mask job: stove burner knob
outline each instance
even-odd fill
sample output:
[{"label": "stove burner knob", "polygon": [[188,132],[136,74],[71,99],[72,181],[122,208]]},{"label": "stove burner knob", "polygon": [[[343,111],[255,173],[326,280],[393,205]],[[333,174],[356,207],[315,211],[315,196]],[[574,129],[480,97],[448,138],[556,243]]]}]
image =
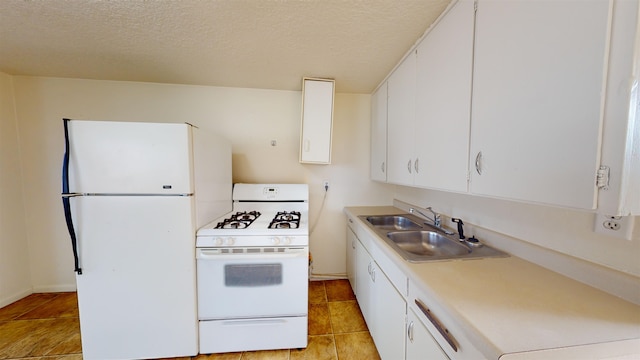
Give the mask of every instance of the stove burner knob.
[{"label": "stove burner knob", "polygon": [[280,244],[280,238],[278,237],[273,237],[272,236],[271,241],[273,245],[277,245]]},{"label": "stove burner knob", "polygon": [[233,245],[235,243],[235,239],[232,237],[228,237],[230,238],[225,239],[225,245]]},{"label": "stove burner knob", "polygon": [[215,239],[215,245],[217,245],[218,246],[223,244],[223,239],[219,237]]},{"label": "stove burner knob", "polygon": [[288,237],[288,236],[284,238],[283,244],[288,245],[290,245],[292,243],[292,239],[294,238],[290,237]]}]

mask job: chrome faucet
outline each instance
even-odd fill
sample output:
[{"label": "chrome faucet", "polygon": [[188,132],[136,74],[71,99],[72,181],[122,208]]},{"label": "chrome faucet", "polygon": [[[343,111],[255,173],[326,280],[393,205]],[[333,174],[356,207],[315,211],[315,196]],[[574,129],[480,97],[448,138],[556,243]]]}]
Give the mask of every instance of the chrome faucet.
[{"label": "chrome faucet", "polygon": [[[430,226],[432,226],[442,231],[446,234],[451,235],[454,233],[441,227],[441,216],[432,209],[432,207],[427,207],[426,210],[430,211],[433,215],[433,219],[432,220],[429,216],[417,209],[411,208],[409,209],[409,213],[413,213],[416,212],[434,223]],[[425,224],[430,225],[430,224],[425,223]]]},{"label": "chrome faucet", "polygon": [[433,207],[427,207],[426,210],[430,211],[433,215],[433,221],[435,226],[440,227],[441,225],[441,218],[440,214],[436,213],[432,208]]},{"label": "chrome faucet", "polygon": [[410,214],[416,212],[426,218],[432,221],[434,226],[439,227],[441,226],[441,219],[440,215],[433,210],[432,207],[430,207],[424,208],[429,211],[433,214],[432,220],[429,216],[417,209],[411,208],[409,210]]}]

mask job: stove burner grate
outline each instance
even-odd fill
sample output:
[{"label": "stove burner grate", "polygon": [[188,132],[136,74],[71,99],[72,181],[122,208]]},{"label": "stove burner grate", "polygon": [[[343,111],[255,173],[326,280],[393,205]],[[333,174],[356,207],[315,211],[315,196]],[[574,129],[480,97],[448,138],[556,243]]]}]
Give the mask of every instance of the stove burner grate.
[{"label": "stove burner grate", "polygon": [[262,214],[257,211],[245,211],[243,212],[237,212],[229,217],[218,223],[215,229],[242,229],[246,228]]},{"label": "stove burner grate", "polygon": [[283,212],[278,212],[272,220],[268,228],[273,229],[295,229],[299,227],[300,220],[301,214],[297,211],[286,212],[288,211],[281,211]]}]

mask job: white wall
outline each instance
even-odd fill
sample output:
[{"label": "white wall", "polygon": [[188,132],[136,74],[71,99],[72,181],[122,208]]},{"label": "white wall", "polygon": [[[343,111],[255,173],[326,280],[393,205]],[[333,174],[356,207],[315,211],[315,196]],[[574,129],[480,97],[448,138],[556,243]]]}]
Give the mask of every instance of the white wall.
[{"label": "white wall", "polygon": [[[63,151],[62,118],[166,122],[188,122],[203,128],[211,129],[228,138],[233,145],[233,182],[301,182],[310,184],[310,222],[319,222],[312,236],[310,248],[314,258],[314,274],[345,273],[345,228],[343,206],[355,205],[392,204],[391,186],[369,182],[369,135],[370,95],[336,94],[332,165],[303,165],[298,163],[301,99],[300,91],[284,91],[141,83],[30,77],[15,76],[14,80],[18,124],[24,170],[26,221],[31,254],[30,263],[35,291],[63,290],[75,288],[71,249],[60,202],[60,168]],[[322,180],[331,181],[323,212],[319,213],[323,195]],[[277,146],[271,146],[271,140],[277,140]]]},{"label": "white wall", "polygon": [[0,307],[12,302],[31,292],[31,280],[29,268],[29,259],[24,206],[22,186],[23,180],[20,157],[12,77],[0,72],[0,205]]}]

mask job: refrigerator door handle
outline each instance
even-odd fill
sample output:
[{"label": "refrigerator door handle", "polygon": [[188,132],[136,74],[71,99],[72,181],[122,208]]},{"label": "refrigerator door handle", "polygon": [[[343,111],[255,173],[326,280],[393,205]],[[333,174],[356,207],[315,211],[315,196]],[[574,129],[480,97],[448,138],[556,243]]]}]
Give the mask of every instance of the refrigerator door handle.
[{"label": "refrigerator door handle", "polygon": [[65,151],[63,159],[62,174],[62,199],[66,223],[71,239],[72,247],[74,258],[74,270],[78,275],[82,275],[82,270],[79,265],[79,259],[77,245],[77,239],[72,219],[70,201],[70,197],[83,195],[81,194],[73,193],[69,193],[69,174],[68,170],[69,164],[69,154],[70,150],[68,128],[69,119],[63,119],[64,125],[65,147]]},{"label": "refrigerator door handle", "polygon": [[62,199],[66,222],[71,241],[74,259],[74,270],[78,275],[82,275],[82,270],[79,265],[79,260],[77,244],[77,239],[73,223],[72,218],[70,203],[70,197],[63,197]]}]

